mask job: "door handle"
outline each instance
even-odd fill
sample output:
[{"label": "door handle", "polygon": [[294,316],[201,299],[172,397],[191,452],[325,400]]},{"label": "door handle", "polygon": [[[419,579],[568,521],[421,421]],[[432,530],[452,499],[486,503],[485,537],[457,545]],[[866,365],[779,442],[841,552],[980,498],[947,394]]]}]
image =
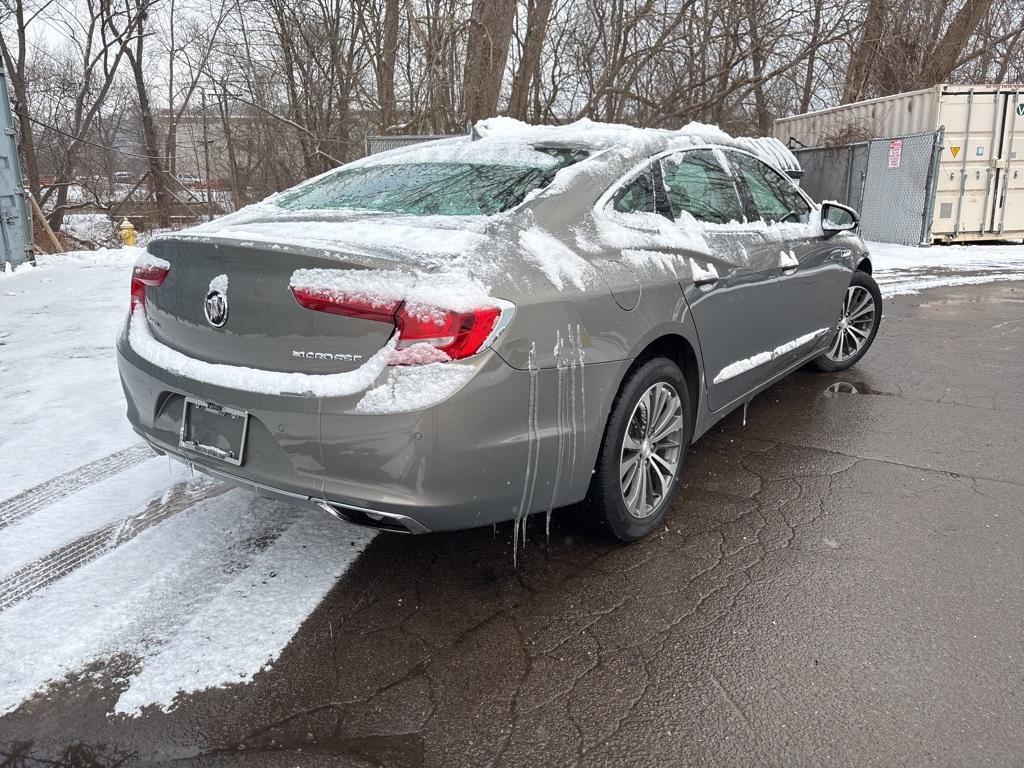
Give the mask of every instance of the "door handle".
[{"label": "door handle", "polygon": [[717,283],[719,278],[716,276],[705,276],[703,277],[696,278],[693,280],[693,284],[698,287],[712,286]]},{"label": "door handle", "polygon": [[799,266],[799,261],[791,249],[789,252],[784,251],[780,252],[779,268],[781,268],[782,274],[789,275],[794,274]]},{"label": "door handle", "polygon": [[791,267],[784,267],[782,270],[782,274],[787,275],[792,275],[797,271],[798,267],[796,265]]}]

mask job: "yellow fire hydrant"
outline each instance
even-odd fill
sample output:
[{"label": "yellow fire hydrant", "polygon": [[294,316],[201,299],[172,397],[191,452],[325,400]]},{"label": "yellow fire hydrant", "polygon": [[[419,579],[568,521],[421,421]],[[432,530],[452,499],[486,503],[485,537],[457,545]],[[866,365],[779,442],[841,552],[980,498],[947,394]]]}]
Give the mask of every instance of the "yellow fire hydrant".
[{"label": "yellow fire hydrant", "polygon": [[120,236],[123,244],[127,246],[134,246],[136,242],[136,227],[125,217],[119,226]]}]

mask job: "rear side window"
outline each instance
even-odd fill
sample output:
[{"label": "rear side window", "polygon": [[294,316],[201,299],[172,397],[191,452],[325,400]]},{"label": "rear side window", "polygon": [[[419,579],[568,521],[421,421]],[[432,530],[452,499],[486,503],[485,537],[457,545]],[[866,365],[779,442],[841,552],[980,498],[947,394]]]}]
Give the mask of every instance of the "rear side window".
[{"label": "rear side window", "polygon": [[615,195],[613,199],[614,210],[624,213],[655,213],[654,181],[652,167],[648,165],[635,177],[621,188]]},{"label": "rear side window", "polygon": [[694,150],[673,155],[662,159],[663,181],[669,206],[674,218],[678,219],[684,211],[699,221],[718,224],[744,221],[743,210],[732,176],[728,173],[711,150]]},{"label": "rear side window", "polygon": [[761,219],[769,223],[783,222],[792,223],[804,223],[809,220],[810,206],[790,181],[766,164],[748,155],[740,153],[729,153],[735,163],[741,176],[750,192],[754,206]]}]

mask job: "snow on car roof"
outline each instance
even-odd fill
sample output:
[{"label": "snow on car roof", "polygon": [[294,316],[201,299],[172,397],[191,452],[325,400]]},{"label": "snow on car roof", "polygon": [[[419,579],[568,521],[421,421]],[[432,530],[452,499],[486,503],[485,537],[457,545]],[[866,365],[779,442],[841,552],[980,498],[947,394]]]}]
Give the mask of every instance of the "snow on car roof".
[{"label": "snow on car roof", "polygon": [[692,122],[678,129],[641,128],[623,124],[598,122],[585,118],[563,125],[533,125],[508,117],[495,117],[479,121],[473,128],[473,138],[509,142],[516,141],[537,145],[548,143],[570,145],[593,150],[621,147],[654,152],[679,146],[708,145],[735,145],[735,140],[716,126],[696,122]]},{"label": "snow on car roof", "polygon": [[[654,152],[678,146],[699,146],[719,144],[739,146],[738,142],[716,126],[695,122],[678,129],[642,128],[623,124],[599,122],[584,118],[562,125],[530,124],[513,118],[499,116],[478,121],[469,134],[431,139],[425,141],[375,153],[355,161],[349,166],[388,164],[397,162],[486,161],[497,162],[537,161],[550,165],[550,156],[537,157],[532,154],[535,147],[572,147],[594,152],[614,147]],[[516,156],[516,152],[527,152],[522,158]]]},{"label": "snow on car roof", "polygon": [[643,128],[623,124],[599,122],[585,118],[563,125],[529,124],[513,118],[498,116],[478,121],[470,134],[425,142],[374,154],[351,163],[349,167],[403,163],[430,162],[464,162],[517,164],[542,166],[553,164],[550,156],[535,150],[539,147],[579,148],[594,154],[610,149],[633,155],[654,154],[671,149],[710,146],[730,146],[753,152],[769,163],[784,170],[788,160],[783,160],[783,154],[793,156],[775,139],[734,138],[716,126],[692,121],[679,129]]},{"label": "snow on car roof", "polygon": [[774,137],[742,137],[734,140],[741,146],[788,175],[793,178],[798,178],[803,175],[803,170],[793,152],[780,140]]}]

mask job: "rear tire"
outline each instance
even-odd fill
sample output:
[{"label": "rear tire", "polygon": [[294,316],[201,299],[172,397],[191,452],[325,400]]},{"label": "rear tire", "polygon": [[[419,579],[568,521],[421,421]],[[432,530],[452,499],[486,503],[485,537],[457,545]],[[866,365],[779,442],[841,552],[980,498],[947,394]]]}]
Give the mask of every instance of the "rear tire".
[{"label": "rear tire", "polygon": [[870,275],[862,271],[855,271],[844,297],[837,326],[829,342],[829,348],[809,364],[820,371],[831,372],[846,370],[856,364],[870,348],[878,331],[882,314],[882,298],[877,284]]},{"label": "rear tire", "polygon": [[594,518],[606,532],[623,542],[635,541],[647,535],[659,525],[671,504],[684,466],[687,449],[693,429],[689,395],[684,376],[676,364],[665,357],[656,357],[641,363],[627,375],[612,406],[587,499],[588,506]]}]

